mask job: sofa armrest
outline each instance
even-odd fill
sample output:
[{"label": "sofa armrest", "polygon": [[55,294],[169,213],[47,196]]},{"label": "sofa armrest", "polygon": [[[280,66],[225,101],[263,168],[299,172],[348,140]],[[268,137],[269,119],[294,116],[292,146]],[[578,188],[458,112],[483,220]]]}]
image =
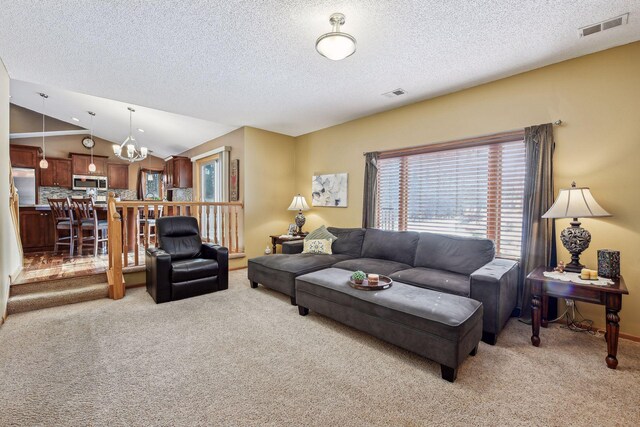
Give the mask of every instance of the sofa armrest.
[{"label": "sofa armrest", "polygon": [[282,248],[282,254],[297,254],[302,253],[304,245],[304,241],[302,240],[296,240],[298,241],[284,242],[283,241]]},{"label": "sofa armrest", "polygon": [[511,315],[516,305],[518,286],[518,272],[519,266],[517,261],[496,258],[471,274],[470,279],[470,297],[483,303],[484,308],[483,325],[483,332],[493,334],[493,342]]},{"label": "sofa armrest", "polygon": [[171,258],[170,254],[163,250],[158,248],[153,248],[149,247],[145,253],[146,279],[146,286],[148,291],[156,303],[161,303],[171,301]]},{"label": "sofa armrest", "polygon": [[218,290],[228,289],[228,283],[229,257],[228,248],[222,246],[209,243],[203,243],[201,249],[202,258],[215,259],[218,263]]}]

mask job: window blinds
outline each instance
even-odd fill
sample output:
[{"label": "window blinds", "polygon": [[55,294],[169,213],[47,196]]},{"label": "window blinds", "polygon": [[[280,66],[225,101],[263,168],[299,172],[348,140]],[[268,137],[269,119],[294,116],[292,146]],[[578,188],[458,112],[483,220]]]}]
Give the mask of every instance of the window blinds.
[{"label": "window blinds", "polygon": [[383,158],[378,161],[377,227],[382,229],[418,231],[489,238],[495,242],[497,256],[517,259],[520,255],[525,168],[525,155],[524,142],[520,140],[459,148],[450,148],[450,143],[445,150]]}]

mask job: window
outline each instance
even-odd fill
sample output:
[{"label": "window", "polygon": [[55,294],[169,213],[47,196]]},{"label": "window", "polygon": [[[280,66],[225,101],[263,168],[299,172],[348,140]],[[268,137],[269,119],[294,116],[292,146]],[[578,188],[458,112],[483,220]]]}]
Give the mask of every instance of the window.
[{"label": "window", "polygon": [[495,242],[497,257],[520,258],[525,170],[525,147],[520,132],[499,138],[500,142],[481,143],[481,140],[469,140],[395,152],[382,153],[378,163],[378,186],[376,220],[378,228],[389,230],[425,231],[438,233],[489,238]]},{"label": "window", "polygon": [[156,171],[146,170],[141,173],[143,196],[144,200],[163,200],[163,175],[161,171]]}]

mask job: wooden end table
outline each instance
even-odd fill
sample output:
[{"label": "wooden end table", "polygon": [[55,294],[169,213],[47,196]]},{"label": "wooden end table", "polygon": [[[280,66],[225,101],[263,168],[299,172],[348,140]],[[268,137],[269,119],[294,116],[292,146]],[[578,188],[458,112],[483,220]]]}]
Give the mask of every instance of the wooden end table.
[{"label": "wooden end table", "polygon": [[584,302],[605,305],[606,309],[606,337],[608,354],[605,360],[608,367],[615,370],[618,364],[617,355],[619,332],[619,313],[621,309],[622,295],[629,294],[622,276],[617,279],[611,279],[615,284],[604,286],[581,284],[544,277],[543,273],[553,269],[542,267],[538,267],[529,274],[526,279],[531,283],[532,301],[532,334],[531,339],[532,345],[538,347],[540,343],[539,331],[541,325],[546,328],[548,324],[547,314],[548,310],[548,296],[571,299]]},{"label": "wooden end table", "polygon": [[270,236],[272,243],[272,254],[276,254],[277,245],[281,245],[285,242],[304,240],[304,239],[308,233],[304,233],[300,235],[295,235],[288,237],[281,237],[281,235],[270,235]]}]

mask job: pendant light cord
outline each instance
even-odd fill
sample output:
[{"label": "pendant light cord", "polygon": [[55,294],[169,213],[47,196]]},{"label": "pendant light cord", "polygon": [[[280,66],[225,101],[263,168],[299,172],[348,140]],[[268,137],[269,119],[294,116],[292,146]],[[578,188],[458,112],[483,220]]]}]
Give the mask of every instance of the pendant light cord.
[{"label": "pendant light cord", "polygon": [[43,156],[43,160],[46,159],[45,135],[45,100],[48,96],[44,93],[40,93],[40,94],[42,98],[42,144]]},{"label": "pendant light cord", "polygon": [[91,114],[90,129],[90,138],[92,142],[91,151],[91,164],[95,163],[94,162],[93,155],[93,150],[95,143],[93,140],[93,118],[95,114],[96,113],[89,112],[90,116]]}]

